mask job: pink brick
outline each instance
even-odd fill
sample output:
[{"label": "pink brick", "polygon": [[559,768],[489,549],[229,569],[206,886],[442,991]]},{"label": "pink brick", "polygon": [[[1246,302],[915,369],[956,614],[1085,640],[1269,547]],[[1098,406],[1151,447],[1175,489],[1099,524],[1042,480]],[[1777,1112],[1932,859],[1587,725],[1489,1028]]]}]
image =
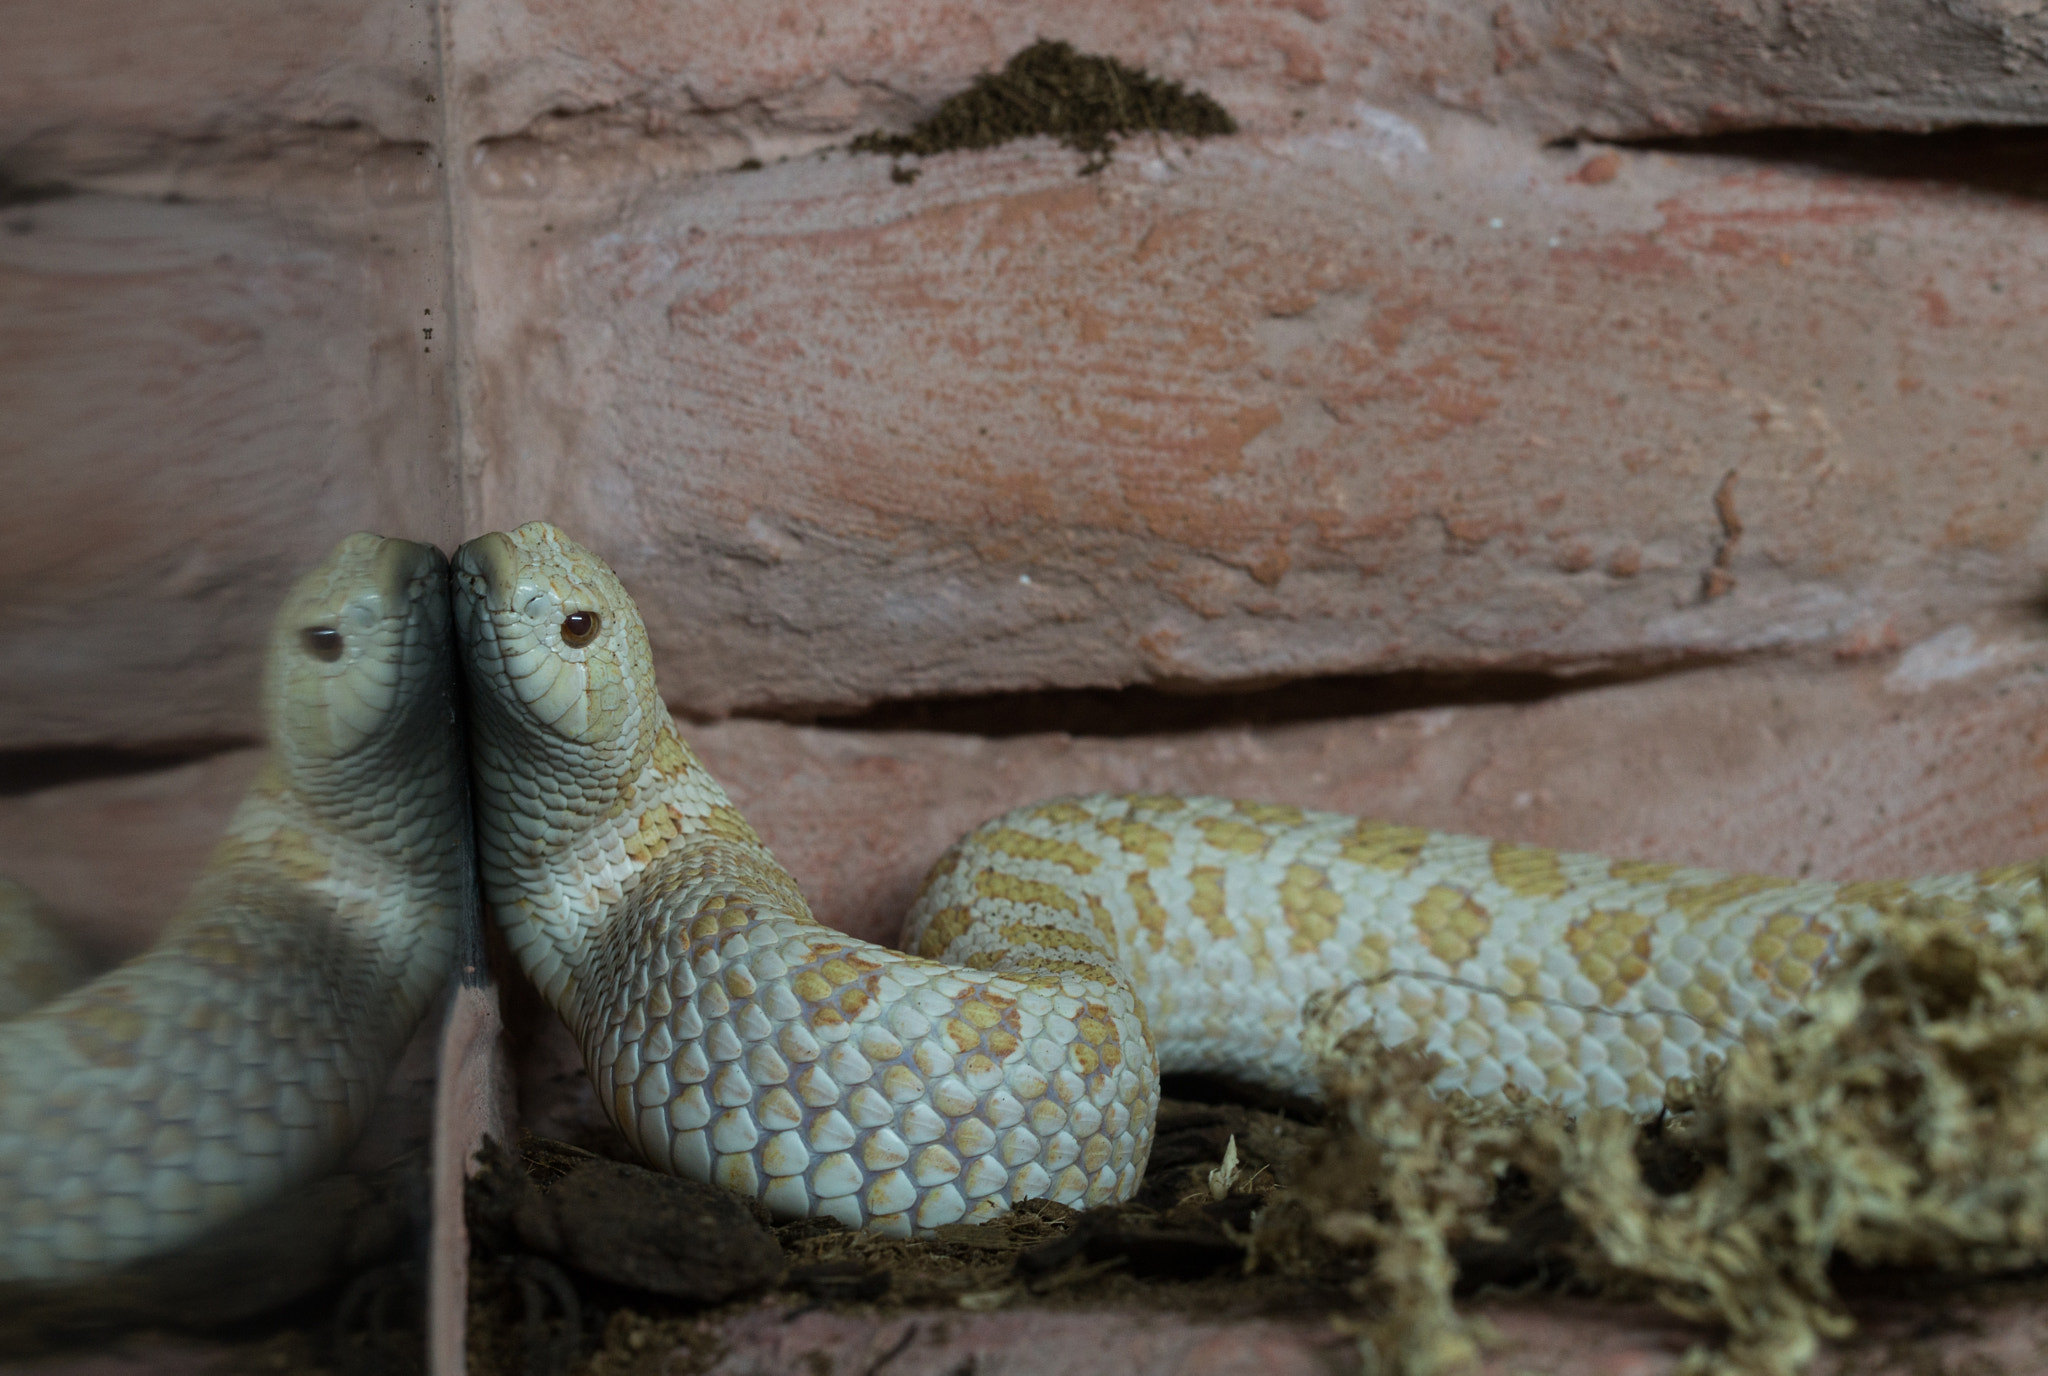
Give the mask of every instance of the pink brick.
[{"label": "pink brick", "polygon": [[252,0],[113,0],[92,6],[17,6],[8,12],[8,42],[0,52],[0,145],[8,148],[8,172],[17,179],[72,178],[259,153],[284,163],[303,155],[320,134],[355,121],[392,141],[426,141],[438,131],[440,111],[430,100],[440,76],[429,7],[369,0],[310,0],[281,9]]},{"label": "pink brick", "polygon": [[[1159,682],[1187,685],[1388,669],[1582,666],[1856,643],[1879,626],[1910,639],[1974,609],[2025,597],[2048,542],[2048,384],[2022,361],[2048,350],[2048,294],[2030,265],[2048,251],[2041,204],[1924,184],[1630,151],[1601,185],[1572,180],[1584,157],[1472,130],[1430,135],[1396,121],[1308,135],[1127,152],[1098,180],[1075,178],[1076,155],[1044,146],[931,159],[914,187],[892,185],[880,159],[839,156],[647,193],[620,219],[562,169],[557,200],[489,199],[474,257],[481,276],[520,286],[477,299],[479,502],[489,525],[550,514],[615,562],[647,616],[670,701],[700,714],[1019,688]],[[1731,545],[1715,496],[1729,476],[1741,538]]]},{"label": "pink brick", "polygon": [[0,472],[6,473],[7,539],[0,543],[0,574],[19,594],[0,632],[0,749],[46,744],[174,741],[259,735],[258,682],[271,619],[287,585],[355,528],[443,541],[460,528],[452,484],[436,457],[447,428],[442,363],[420,333],[445,316],[433,272],[402,241],[431,227],[438,206],[407,154],[402,175],[365,176],[340,208],[306,202],[287,176],[274,179],[279,205],[263,208],[92,194],[0,209],[0,376]]},{"label": "pink brick", "polygon": [[2045,26],[2039,14],[2000,10],[1997,21],[1913,0],[1785,14],[1769,8],[1672,4],[1467,0],[1375,5],[1328,0],[1150,0],[1113,6],[1066,0],[993,8],[954,0],[865,0],[748,6],[530,0],[526,4],[454,5],[451,21],[473,135],[504,138],[566,116],[708,152],[736,146],[766,155],[809,140],[835,141],[882,117],[902,124],[1040,36],[1064,39],[1210,90],[1257,132],[1326,126],[1360,101],[1413,113],[1443,110],[1474,114],[1547,138],[1578,134],[1641,137],[1783,124],[1918,129],[1940,124],[2039,122],[2048,104],[2034,70]]},{"label": "pink brick", "polygon": [[959,1311],[880,1319],[820,1312],[793,1316],[772,1303],[714,1326],[727,1350],[706,1376],[766,1376],[774,1372],[804,1371],[814,1376],[853,1376],[885,1366],[892,1376],[950,1376],[969,1363],[977,1376],[1080,1376],[1084,1373],[1113,1372],[1142,1376],[1315,1376],[1349,1367],[1349,1344],[1325,1325],[1246,1320],[1218,1322],[1181,1314],[1021,1311],[978,1315]]},{"label": "pink brick", "polygon": [[[1194,1373],[1207,1376],[1358,1372],[1355,1347],[1322,1318],[1212,1320],[1192,1313],[1130,1309],[1039,1309],[1022,1306],[993,1313],[934,1310],[887,1316],[811,1312],[791,1314],[777,1301],[703,1324],[722,1351],[710,1371],[718,1376],[757,1376],[796,1370],[827,1376],[871,1371],[887,1353],[886,1371],[903,1376],[948,1376],[970,1364],[978,1376],[1062,1376],[1069,1372]],[[1538,1301],[1482,1300],[1462,1307],[1494,1332],[1481,1368],[1486,1376],[1668,1376],[1689,1347],[1719,1342],[1707,1328],[1682,1323],[1654,1307],[1546,1297]],[[2033,1305],[1964,1303],[1861,1306],[1859,1335],[1822,1351],[1812,1376],[1905,1376],[1910,1372],[1962,1368],[1997,1376],[2036,1372],[2044,1323]]]}]

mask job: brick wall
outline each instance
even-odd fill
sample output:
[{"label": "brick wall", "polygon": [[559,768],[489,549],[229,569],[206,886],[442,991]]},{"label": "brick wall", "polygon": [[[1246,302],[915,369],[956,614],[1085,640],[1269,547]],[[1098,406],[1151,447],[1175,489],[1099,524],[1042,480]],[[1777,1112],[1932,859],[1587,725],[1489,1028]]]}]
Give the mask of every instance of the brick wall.
[{"label": "brick wall", "polygon": [[[360,526],[440,542],[546,515],[612,559],[647,613],[665,686],[703,752],[832,922],[885,940],[922,868],[958,830],[1029,797],[1104,786],[1234,791],[1527,840],[1785,872],[1866,875],[1990,863],[2040,851],[2048,820],[2048,655],[2038,611],[2048,540],[2048,11],[1989,0],[1849,6],[1340,0],[790,4],[174,0],[63,7],[11,0],[0,57],[0,445],[11,615],[0,623],[0,870],[34,883],[102,956],[147,944],[250,775],[260,632],[286,582],[343,532]],[[1242,132],[1217,142],[1130,139],[1098,177],[1049,141],[892,163],[843,151],[855,133],[900,129],[1040,35],[1199,86],[1233,110]],[[1149,690],[1225,694],[1190,708]]]},{"label": "brick wall", "polygon": [[[1154,682],[1212,687],[1336,672],[1650,665],[1727,654],[1903,643],[2031,591],[2048,480],[2042,285],[2039,142],[1660,148],[1560,144],[1788,125],[1901,130],[2042,120],[2044,21],[1984,4],[1697,12],[1690,6],[1296,4],[680,6],[330,3],[291,8],[193,0],[121,11],[20,6],[0,97],[0,158],[13,190],[0,252],[12,583],[38,591],[0,633],[10,747],[250,735],[254,622],[313,550],[359,524],[441,540],[545,513],[603,548],[641,594],[675,704],[698,713],[853,707],[910,696]],[[912,186],[838,145],[865,128],[898,128],[1038,34],[1057,35],[1212,91],[1245,131],[1213,145],[1136,139],[1099,178],[1047,142],[926,160]]]},{"label": "brick wall", "polygon": [[[1406,698],[1526,697],[1526,680],[1484,675],[1598,674],[1587,757],[1677,751],[1661,773],[1629,767],[1585,804],[1559,802],[1547,715],[1567,706],[1486,716],[1500,764],[1543,803],[1497,815],[1449,747],[1418,748],[1431,782],[1387,795],[1306,795],[1575,844],[1645,844],[1722,862],[1840,867],[1971,861],[2019,843],[2010,803],[1958,799],[1957,848],[1708,836],[1725,813],[1699,783],[1704,762],[1741,761],[1750,788],[1823,778],[1815,745],[1750,756],[1696,721],[1789,675],[1819,702],[1863,700],[1907,646],[1960,647],[1956,684],[2031,682],[2031,616],[2048,529],[2043,18],[1996,6],[1899,4],[1821,11],[1571,4],[18,6],[0,84],[0,434],[11,586],[30,591],[0,630],[13,806],[43,809],[5,857],[85,914],[168,904],[96,867],[103,845],[68,850],[65,807],[129,828],[122,849],[156,847],[150,808],[120,800],[160,778],[20,792],[51,773],[49,752],[250,741],[259,633],[279,589],[327,543],[360,525],[452,544],[468,532],[553,517],[610,556],[637,592],[674,706],[698,718],[1076,689],[1255,690],[1276,681],[1366,675],[1319,712],[1340,755],[1384,727],[1354,720],[1379,701],[1373,675],[1420,672]],[[1242,132],[1197,145],[1132,139],[1100,176],[1047,140],[919,160],[909,185],[846,139],[902,127],[1040,34],[1178,78],[1224,101]],[[710,728],[735,744],[726,770],[797,853],[825,854],[842,813],[832,791],[865,768],[833,750],[895,759],[925,739],[807,735],[771,725]],[[818,897],[858,926],[939,841],[916,827],[888,875],[817,869],[874,901]],[[960,739],[1002,730],[1005,711],[1058,728],[1060,699],[993,700]],[[1629,831],[1607,817],[1692,796],[1694,824]],[[933,783],[944,826],[1011,799]],[[1948,730],[1945,687],[1898,700],[1901,718]],[[1699,141],[1680,136],[1798,127],[1895,132]],[[234,768],[192,768],[215,807],[233,796]],[[1234,765],[1170,782],[1248,786]],[[1933,125],[2021,127],[1914,139]]]}]

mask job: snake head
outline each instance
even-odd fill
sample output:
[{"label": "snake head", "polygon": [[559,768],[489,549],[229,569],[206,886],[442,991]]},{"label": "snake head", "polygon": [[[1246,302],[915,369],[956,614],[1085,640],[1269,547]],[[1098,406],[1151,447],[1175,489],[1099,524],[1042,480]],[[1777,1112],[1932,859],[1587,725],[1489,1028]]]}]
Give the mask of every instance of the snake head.
[{"label": "snake head", "polygon": [[630,783],[651,753],[659,725],[666,717],[655,683],[647,633],[630,597],[605,563],[549,523],[536,521],[509,533],[494,532],[464,544],[455,557],[455,616],[470,694],[473,730],[521,761],[558,761],[578,782],[569,790],[601,808],[610,801],[596,796],[611,785]]},{"label": "snake head", "polygon": [[359,532],[343,539],[325,560],[292,587],[274,623],[266,672],[271,741],[289,770],[347,759],[383,743],[411,737],[423,714],[446,716],[452,702],[448,631],[447,560],[431,546]]}]

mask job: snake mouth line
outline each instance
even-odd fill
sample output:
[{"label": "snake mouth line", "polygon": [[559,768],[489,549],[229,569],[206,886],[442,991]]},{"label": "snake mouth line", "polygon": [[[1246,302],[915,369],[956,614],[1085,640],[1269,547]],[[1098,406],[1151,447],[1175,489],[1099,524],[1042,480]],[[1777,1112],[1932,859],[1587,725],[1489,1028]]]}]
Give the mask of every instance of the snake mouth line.
[{"label": "snake mouth line", "polygon": [[480,616],[487,625],[493,621],[489,580],[482,572],[466,566],[466,555],[462,563],[456,564],[451,579],[452,590],[458,608]]}]

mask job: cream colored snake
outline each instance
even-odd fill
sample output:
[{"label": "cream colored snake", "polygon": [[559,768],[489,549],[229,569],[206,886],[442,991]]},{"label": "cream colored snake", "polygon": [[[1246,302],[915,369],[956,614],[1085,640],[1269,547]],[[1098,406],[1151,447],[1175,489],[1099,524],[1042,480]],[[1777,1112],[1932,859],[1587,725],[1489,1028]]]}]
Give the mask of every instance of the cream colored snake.
[{"label": "cream colored snake", "polygon": [[1335,1030],[1369,1024],[1385,1044],[1416,1042],[1444,1058],[1438,1087],[1488,1094],[1513,1085],[1561,1105],[1656,1109],[1667,1079],[1699,1073],[1750,1028],[1769,1029],[1796,1007],[1847,935],[1909,902],[1982,911],[2042,903],[2039,865],[1878,884],[1794,881],[1542,850],[1277,805],[1184,796],[1102,796],[1051,801],[991,821],[938,860],[905,926],[905,954],[839,935],[814,921],[795,885],[680,739],[656,687],[646,632],[630,598],[605,564],[550,525],[536,523],[469,542],[455,558],[456,616],[470,695],[471,756],[483,892],[523,966],[579,1039],[600,1100],[627,1140],[654,1166],[760,1196],[781,1217],[823,1216],[897,1235],[986,1218],[1035,1196],[1086,1206],[1130,1197],[1148,1159],[1160,1070],[1213,1070],[1295,1091],[1317,1087],[1301,1038],[1304,1005],[1330,998]]},{"label": "cream colored snake", "polygon": [[[473,887],[463,761],[450,658],[446,559],[427,545],[352,535],[291,589],[269,635],[264,693],[270,753],[205,870],[153,949],[100,977],[0,1023],[0,1281],[36,1283],[82,1279],[178,1247],[337,1163],[356,1136],[393,1062],[448,973],[459,917]],[[62,952],[27,928],[0,925],[0,964],[49,988],[67,981]]]}]

